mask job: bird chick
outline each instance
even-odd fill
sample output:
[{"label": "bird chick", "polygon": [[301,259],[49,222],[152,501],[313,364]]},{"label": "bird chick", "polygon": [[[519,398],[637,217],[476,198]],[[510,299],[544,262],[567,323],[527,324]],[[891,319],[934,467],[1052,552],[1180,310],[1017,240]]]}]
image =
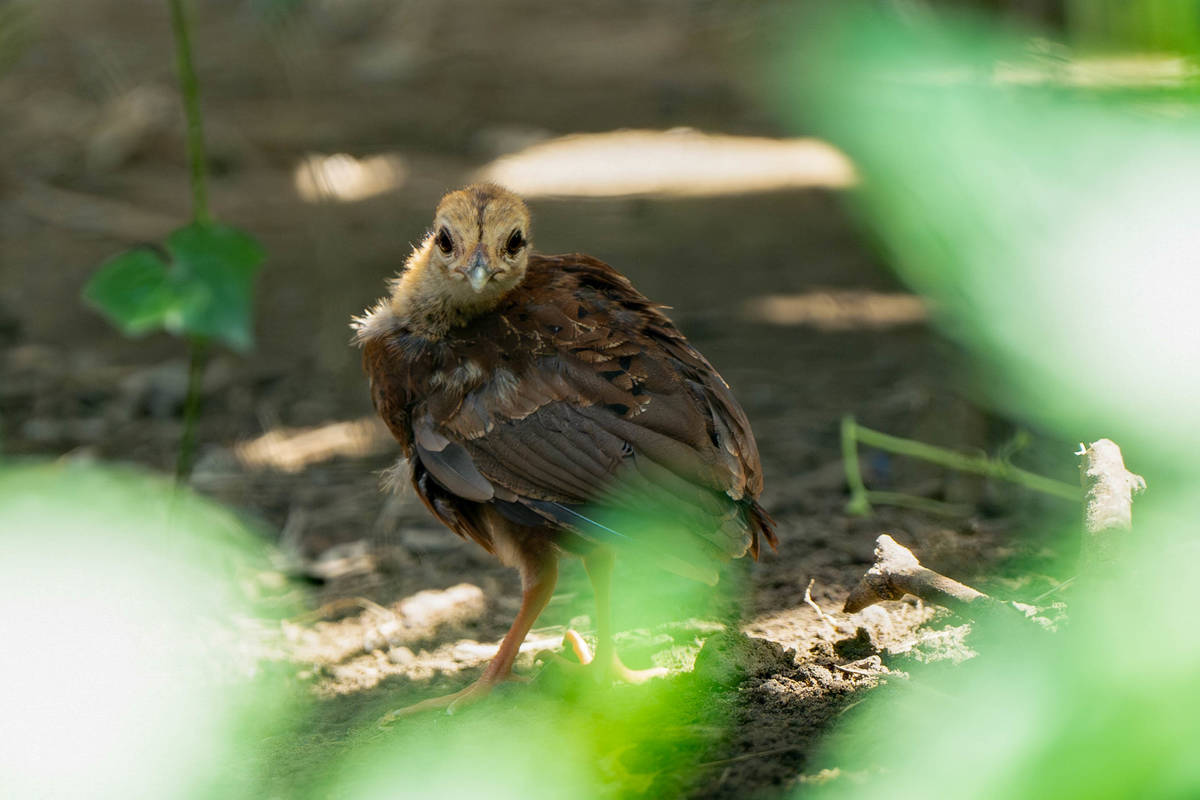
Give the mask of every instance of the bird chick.
[{"label": "bird chick", "polygon": [[662,672],[628,670],[613,649],[609,598],[613,555],[646,558],[673,572],[713,584],[720,561],[758,552],[760,537],[777,544],[770,519],[756,500],[762,490],[761,464],[749,422],[726,383],[653,303],[610,266],[582,254],[547,256],[530,253],[530,215],[522,199],[501,187],[482,183],[446,195],[436,209],[433,227],[391,284],[391,294],[353,322],[376,409],[402,447],[416,492],[435,517],[460,536],[474,541],[521,573],[524,597],[516,619],[482,676],[465,690],[404,709],[400,713],[465,704],[486,695],[495,684],[509,678],[518,649],[553,592],[561,553],[581,555],[594,588],[598,647],[593,657],[576,633],[567,637],[582,660],[610,676],[637,682]]}]

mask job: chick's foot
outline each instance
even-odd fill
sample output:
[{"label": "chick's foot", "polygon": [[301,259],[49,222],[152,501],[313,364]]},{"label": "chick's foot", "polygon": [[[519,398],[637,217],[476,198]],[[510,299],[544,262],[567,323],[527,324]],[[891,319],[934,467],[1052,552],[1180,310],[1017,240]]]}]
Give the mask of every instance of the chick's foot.
[{"label": "chick's foot", "polygon": [[559,665],[571,671],[583,671],[599,681],[610,680],[633,684],[639,684],[658,677],[663,677],[669,674],[668,670],[660,667],[640,670],[631,669],[625,666],[613,649],[609,648],[605,654],[601,648],[594,653],[579,633],[569,629],[564,636],[563,644],[570,646],[578,661],[571,661],[556,653],[544,653],[543,657],[554,661]]}]

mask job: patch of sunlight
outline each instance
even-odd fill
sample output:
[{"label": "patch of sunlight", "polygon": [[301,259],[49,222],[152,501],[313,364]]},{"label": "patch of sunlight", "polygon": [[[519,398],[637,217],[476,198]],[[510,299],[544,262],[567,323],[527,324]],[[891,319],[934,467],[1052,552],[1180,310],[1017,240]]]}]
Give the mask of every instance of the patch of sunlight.
[{"label": "patch of sunlight", "polygon": [[[488,608],[481,588],[465,582],[445,589],[422,591],[385,607],[363,598],[341,598],[282,625],[296,663],[314,666],[321,677],[316,691],[325,696],[342,695],[373,688],[388,678],[400,676],[412,681],[427,681],[438,675],[451,675],[485,665],[497,654],[501,641],[481,641],[460,637],[461,631],[476,627]],[[533,669],[536,654],[562,648],[565,628],[552,626],[532,630],[520,646],[518,664],[523,669]],[[324,619],[349,609],[360,611],[331,622]]]},{"label": "patch of sunlight", "polygon": [[383,425],[376,417],[365,417],[357,420],[341,422],[306,428],[276,428],[252,440],[238,444],[234,449],[235,456],[243,466],[255,468],[268,468],[290,473],[299,472],[308,466],[337,456],[358,457],[381,451],[392,441]]},{"label": "patch of sunlight", "polygon": [[308,154],[293,169],[293,183],[298,194],[305,202],[354,202],[398,189],[406,180],[407,170],[404,160],[395,153],[359,158],[343,153],[330,155]]},{"label": "patch of sunlight", "polygon": [[782,139],[706,134],[688,128],[664,131],[626,130],[594,134],[572,134],[536,144],[497,159],[480,171],[480,179],[500,183],[526,196],[565,195],[597,197],[652,194],[700,196],[756,192],[806,187],[843,189],[856,185],[856,173],[849,159],[830,144],[816,139]]},{"label": "patch of sunlight", "polygon": [[[440,676],[449,676],[486,666],[499,650],[500,641],[483,643],[470,639],[459,639],[431,647],[422,647],[417,654],[404,645],[366,652],[360,651],[336,664],[324,666],[318,673],[322,676],[315,690],[319,696],[330,697],[352,694],[370,690],[391,679],[403,678],[411,682],[424,683]],[[547,635],[531,633],[520,646],[516,664],[521,671],[536,671],[535,656],[543,652],[561,650],[563,643],[563,630],[557,630]],[[470,681],[464,678],[463,686]]]},{"label": "patch of sunlight", "polygon": [[905,293],[887,293],[864,290],[820,290],[801,294],[778,294],[761,296],[747,301],[743,307],[743,315],[750,320],[777,325],[805,325],[828,331],[834,331],[867,328],[883,328],[922,323],[928,320],[928,308],[924,300],[916,295]]}]

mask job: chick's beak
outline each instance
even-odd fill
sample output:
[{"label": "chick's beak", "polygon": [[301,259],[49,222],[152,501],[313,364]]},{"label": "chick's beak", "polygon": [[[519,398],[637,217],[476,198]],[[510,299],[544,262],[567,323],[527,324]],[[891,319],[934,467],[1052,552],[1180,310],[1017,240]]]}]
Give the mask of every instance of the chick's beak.
[{"label": "chick's beak", "polygon": [[480,292],[489,281],[493,273],[488,265],[486,255],[482,246],[478,246],[473,252],[467,264],[465,274],[471,286],[475,292]]}]

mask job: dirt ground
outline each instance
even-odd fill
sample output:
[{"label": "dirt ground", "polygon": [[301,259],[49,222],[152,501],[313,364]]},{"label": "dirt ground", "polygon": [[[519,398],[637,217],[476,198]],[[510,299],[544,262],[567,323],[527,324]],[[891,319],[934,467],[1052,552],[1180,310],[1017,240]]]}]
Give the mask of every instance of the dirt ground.
[{"label": "dirt ground", "polygon": [[[216,355],[208,374],[195,488],[254,517],[278,546],[280,572],[311,612],[282,627],[297,676],[317,700],[297,754],[281,757],[268,781],[280,795],[337,751],[350,731],[409,701],[460,687],[476,676],[511,621],[519,596],[516,575],[435,524],[412,497],[381,494],[378,473],[396,460],[397,450],[375,423],[347,323],[372,301],[424,231],[437,198],[496,156],[535,138],[582,131],[689,126],[716,132],[792,136],[760,85],[752,35],[771,21],[753,5],[679,1],[615,4],[310,2],[289,19],[273,20],[289,3],[220,1],[202,4],[194,36],[216,174],[211,189],[216,215],[257,235],[270,255],[257,295],[257,347],[248,356]],[[870,427],[965,449],[993,447],[1012,431],[963,396],[961,357],[922,321],[899,324],[860,312],[865,298],[902,293],[834,190],[802,189],[700,198],[533,199],[535,245],[544,252],[584,251],[616,265],[647,295],[671,305],[676,322],[721,371],[744,404],[758,436],[767,479],[763,502],[778,522],[781,548],[744,569],[745,584],[706,618],[674,619],[667,601],[654,610],[617,608],[623,648],[634,666],[665,665],[681,686],[699,673],[716,684],[708,709],[682,710],[677,724],[703,727],[717,708],[729,727],[703,741],[687,775],[653,773],[634,795],[707,797],[775,796],[818,775],[815,748],[842,712],[905,663],[901,652],[935,648],[953,622],[909,601],[822,621],[804,595],[833,613],[870,561],[875,536],[887,530],[938,570],[970,582],[1043,545],[1023,538],[1013,493],[881,454],[864,453],[870,485],[953,501],[973,510],[956,518],[882,507],[871,519],[847,516],[837,423],[848,412]],[[182,343],[165,335],[127,341],[78,299],[81,286],[103,259],[136,242],[158,239],[188,217],[188,194],[165,3],[112,1],[71,4],[41,2],[11,37],[22,47],[0,78],[0,439],[5,453],[111,459],[170,472],[178,439],[186,364]],[[407,177],[398,189],[356,203],[305,203],[292,184],[296,164],[313,153],[400,154]],[[530,672],[535,650],[557,649],[568,626],[589,631],[590,594],[580,566],[571,562],[521,661]],[[804,298],[832,311],[823,317],[767,318],[754,310],[768,297]],[[508,688],[492,704],[516,703],[537,686]]]}]

